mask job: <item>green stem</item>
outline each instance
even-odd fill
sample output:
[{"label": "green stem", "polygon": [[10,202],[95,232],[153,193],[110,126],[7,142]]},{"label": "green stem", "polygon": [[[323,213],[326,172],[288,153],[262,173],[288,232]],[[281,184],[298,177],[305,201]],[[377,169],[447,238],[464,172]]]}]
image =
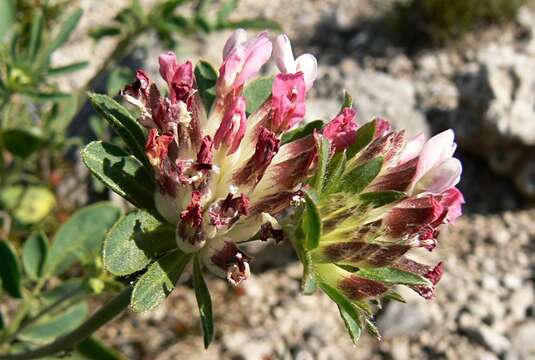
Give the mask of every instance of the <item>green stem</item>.
[{"label": "green stem", "polygon": [[110,321],[123,311],[130,303],[132,288],[129,286],[96,312],[86,321],[70,333],[61,337],[49,344],[39,348],[22,353],[17,354],[0,356],[0,360],[20,360],[37,359],[55,354],[64,350],[72,348],[82,341],[90,336],[103,325]]},{"label": "green stem", "polygon": [[6,171],[5,172],[4,153],[3,133],[4,123],[4,117],[6,116],[5,111],[6,106],[9,102],[11,95],[6,93],[3,99],[0,104],[0,187],[3,184]]}]

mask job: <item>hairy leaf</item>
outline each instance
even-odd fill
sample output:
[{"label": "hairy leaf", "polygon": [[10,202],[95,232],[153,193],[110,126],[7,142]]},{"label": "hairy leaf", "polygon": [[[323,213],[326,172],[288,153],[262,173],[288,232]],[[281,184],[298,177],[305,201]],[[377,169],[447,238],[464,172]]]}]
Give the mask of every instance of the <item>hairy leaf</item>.
[{"label": "hairy leaf", "polygon": [[199,311],[202,328],[205,349],[207,349],[214,337],[214,328],[212,310],[212,303],[210,294],[207,286],[204,280],[200,263],[199,258],[195,256],[193,271],[193,284],[194,288]]}]

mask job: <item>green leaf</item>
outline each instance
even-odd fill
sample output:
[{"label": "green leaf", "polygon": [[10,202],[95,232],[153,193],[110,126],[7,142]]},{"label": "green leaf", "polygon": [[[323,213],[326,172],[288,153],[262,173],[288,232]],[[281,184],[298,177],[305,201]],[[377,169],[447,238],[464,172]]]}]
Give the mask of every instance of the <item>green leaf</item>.
[{"label": "green leaf", "polygon": [[145,147],[146,137],[143,128],[135,118],[129,112],[129,111],[109,96],[93,93],[89,93],[88,96],[90,101],[95,109],[110,125],[114,130],[122,139],[128,147],[139,160],[143,162],[148,166],[149,165],[145,155]]},{"label": "green leaf", "polygon": [[15,2],[14,0],[0,0],[0,42],[2,42],[3,38],[11,31],[13,26],[15,22],[15,17],[16,13]]},{"label": "green leaf", "polygon": [[163,225],[160,221],[144,211],[134,211],[120,219],[113,227],[106,237],[103,248],[103,260],[105,268],[113,274],[117,276],[122,276],[131,274],[141,270],[147,266],[153,258],[169,250],[176,248],[175,229],[168,225]]},{"label": "green leaf", "polygon": [[268,99],[271,94],[272,90],[272,85],[274,78],[273,76],[266,76],[257,78],[245,86],[243,94],[246,100],[246,109],[247,113],[251,114],[256,110]]},{"label": "green leaf", "polygon": [[368,333],[375,337],[376,339],[381,340],[381,336],[378,329],[371,319],[367,318],[365,318],[365,322]]},{"label": "green leaf", "polygon": [[51,54],[56,50],[63,46],[67,42],[77,25],[83,13],[82,9],[76,9],[70,14],[62,24],[58,32],[53,40],[48,42],[46,46],[40,51],[34,64],[34,69],[40,69],[49,63]]},{"label": "green leaf", "polygon": [[84,359],[95,360],[123,360],[127,359],[124,356],[114,349],[105,345],[102,341],[98,340],[96,337],[92,336],[80,342],[76,347],[76,352],[84,357]]},{"label": "green leaf", "polygon": [[50,101],[56,101],[65,99],[70,97],[72,95],[65,93],[53,91],[49,92],[43,91],[38,91],[31,89],[33,90],[27,90],[23,92],[26,95],[34,100],[39,101],[45,102]]},{"label": "green leaf", "polygon": [[184,0],[169,0],[160,5],[159,12],[162,16],[166,16],[173,13],[177,7],[184,3],[186,1]]},{"label": "green leaf", "polygon": [[295,141],[308,135],[312,134],[314,130],[320,130],[324,126],[324,122],[321,120],[315,120],[293,130],[286,132],[282,135],[281,141],[281,145]]},{"label": "green leaf", "polygon": [[33,224],[38,222],[45,218],[48,215],[55,205],[55,198],[52,192],[47,188],[39,186],[31,186],[25,187],[21,185],[16,185],[5,188],[0,194],[0,203],[13,214],[14,218],[19,222],[23,224]]},{"label": "green leaf", "polygon": [[393,290],[389,290],[389,291],[382,295],[383,299],[391,300],[403,303],[406,303],[406,301],[401,294]]},{"label": "green leaf", "polygon": [[430,285],[430,281],[423,277],[418,275],[393,268],[379,267],[381,268],[360,268],[356,275],[372,280],[381,282],[389,284],[400,284],[414,286],[423,286]]},{"label": "green leaf", "polygon": [[200,60],[195,67],[195,76],[199,92],[207,113],[209,113],[213,104],[215,100],[215,86],[218,75],[217,71],[213,68],[211,64],[203,60]]},{"label": "green leaf", "polygon": [[303,294],[308,295],[312,294],[316,291],[318,284],[315,269],[314,271],[313,263],[311,257],[311,252],[305,252],[303,258],[303,267],[304,267],[302,280],[301,281],[301,290]]},{"label": "green leaf", "polygon": [[345,90],[344,91],[344,98],[340,112],[341,111],[342,111],[346,108],[351,108],[353,104],[353,100],[350,94]]},{"label": "green leaf", "polygon": [[25,128],[16,128],[6,129],[3,133],[3,139],[5,148],[11,153],[16,156],[24,159],[35,153],[37,151],[41,149],[46,143],[43,137],[42,131],[38,127]]},{"label": "green leaf", "polygon": [[60,282],[57,286],[42,292],[39,299],[42,307],[39,310],[68,297],[72,296],[74,294],[79,293],[84,296],[89,295],[92,290],[89,285],[87,280],[82,278],[70,278]]},{"label": "green leaf", "polygon": [[64,138],[66,129],[75,115],[78,111],[78,100],[76,95],[73,95],[61,100],[55,102],[45,121],[45,128],[47,133],[51,134],[57,138]]},{"label": "green leaf", "polygon": [[343,176],[338,186],[338,190],[346,192],[355,194],[359,193],[365,189],[376,177],[379,173],[382,167],[383,159],[382,157],[377,157],[351,170]]},{"label": "green leaf", "polygon": [[355,141],[347,150],[347,158],[350,159],[356,155],[360,151],[363,149],[372,141],[375,134],[376,126],[376,121],[372,120],[364,125],[357,129]]},{"label": "green leaf", "polygon": [[353,318],[345,309],[338,305],[339,312],[342,319],[351,338],[352,342],[356,345],[359,339],[362,332],[361,324],[359,318]]},{"label": "green leaf", "polygon": [[338,305],[342,319],[343,319],[349,334],[354,342],[360,337],[361,329],[361,317],[356,307],[343,295],[334,288],[324,283],[320,283],[321,289]]},{"label": "green leaf", "polygon": [[112,190],[138,207],[156,213],[153,196],[155,192],[155,185],[151,174],[147,171],[145,166],[136,158],[128,154],[120,148],[111,144],[97,141],[88,144],[82,152],[82,160],[92,173]]},{"label": "green leaf", "polygon": [[112,96],[116,96],[125,86],[129,84],[133,76],[133,70],[125,66],[119,66],[112,69],[109,75],[107,80],[106,89],[107,93]]},{"label": "green leaf", "polygon": [[15,298],[22,298],[21,289],[21,277],[20,268],[15,251],[6,240],[0,240],[0,277],[3,289],[11,296]]},{"label": "green leaf", "polygon": [[185,254],[177,250],[166,255],[151,265],[147,271],[140,277],[135,286],[132,293],[131,304],[132,309],[136,312],[143,312],[151,310],[161,304],[174,288],[177,281],[191,258],[191,254]]},{"label": "green leaf", "polygon": [[204,344],[206,350],[214,338],[214,328],[212,310],[212,302],[208,288],[204,280],[199,259],[198,257],[194,257],[193,280],[193,284],[199,311],[203,334]]},{"label": "green leaf", "polygon": [[385,205],[390,203],[395,202],[405,197],[407,195],[403,192],[395,191],[382,191],[378,192],[371,192],[360,194],[359,197],[365,204],[371,204],[376,207]]},{"label": "green leaf", "polygon": [[281,31],[282,29],[281,25],[277,22],[266,18],[258,17],[259,18],[248,19],[236,21],[226,21],[222,26],[222,28],[236,29],[237,28],[251,29],[260,30],[274,30]]},{"label": "green leaf", "polygon": [[2,313],[2,312],[0,308],[0,331],[1,331],[5,328],[5,324]]},{"label": "green leaf", "polygon": [[53,68],[49,68],[47,71],[48,76],[60,76],[66,74],[67,74],[81,70],[87,67],[90,64],[86,61],[80,61],[82,62],[77,62],[62,66]]},{"label": "green leaf", "polygon": [[327,194],[335,190],[345,169],[347,159],[345,151],[341,151],[333,156],[333,157],[329,162],[326,172],[326,178],[324,187],[323,192]]},{"label": "green leaf", "polygon": [[100,251],[105,235],[121,215],[121,210],[109,203],[98,203],[79,210],[72,215],[69,220],[62,225],[56,234],[48,255],[45,265],[44,274],[48,276],[61,273],[78,260],[84,264],[93,262],[99,255]]},{"label": "green leaf", "polygon": [[89,31],[89,36],[96,41],[97,41],[105,37],[118,35],[122,32],[121,31],[120,27],[114,26],[101,26],[93,28]]},{"label": "green leaf", "polygon": [[308,250],[312,250],[318,246],[322,231],[322,224],[319,212],[317,205],[318,197],[313,190],[306,190],[305,193],[305,210],[303,214],[303,230],[305,234],[305,248]]},{"label": "green leaf", "polygon": [[44,265],[47,257],[48,249],[48,240],[46,236],[43,232],[35,232],[29,236],[24,243],[22,253],[22,261],[24,269],[29,278],[36,281],[41,277]]},{"label": "green leaf", "polygon": [[217,13],[217,19],[218,23],[223,24],[236,8],[238,4],[238,0],[228,0],[224,1],[219,10]]},{"label": "green leaf", "polygon": [[35,60],[37,54],[41,45],[43,30],[43,22],[44,24],[42,12],[38,10],[35,10],[32,16],[32,20],[30,34],[30,42],[28,48],[28,56],[31,61]]},{"label": "green leaf", "polygon": [[57,315],[44,317],[35,323],[30,325],[20,332],[18,336],[19,339],[26,341],[38,343],[47,343],[62,335],[66,334],[77,328],[87,317],[89,313],[89,305],[85,302],[84,302],[71,306],[71,307]]},{"label": "green leaf", "polygon": [[330,143],[328,139],[323,136],[316,140],[316,146],[318,150],[318,160],[314,177],[311,179],[310,183],[317,192],[320,193],[322,192],[326,174],[327,166],[329,162],[330,148]]}]

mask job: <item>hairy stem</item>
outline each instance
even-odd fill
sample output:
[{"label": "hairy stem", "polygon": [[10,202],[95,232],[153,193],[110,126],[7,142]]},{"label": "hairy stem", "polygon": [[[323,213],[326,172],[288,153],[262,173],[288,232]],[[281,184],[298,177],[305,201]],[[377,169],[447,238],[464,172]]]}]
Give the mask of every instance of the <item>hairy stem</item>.
[{"label": "hairy stem", "polygon": [[130,303],[132,288],[128,286],[114,298],[96,312],[87,320],[77,328],[70,333],[63,336],[51,343],[42,347],[22,353],[17,354],[0,356],[0,360],[18,360],[37,359],[55,354],[64,350],[72,348],[82,341],[90,336],[103,325],[110,321],[123,311]]}]

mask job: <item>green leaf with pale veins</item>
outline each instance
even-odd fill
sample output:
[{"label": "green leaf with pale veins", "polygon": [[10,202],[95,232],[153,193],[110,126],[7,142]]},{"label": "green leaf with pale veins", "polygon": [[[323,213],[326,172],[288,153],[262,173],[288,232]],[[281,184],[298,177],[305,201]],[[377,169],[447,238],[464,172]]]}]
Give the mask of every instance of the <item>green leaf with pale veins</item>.
[{"label": "green leaf with pale veins", "polygon": [[318,150],[318,160],[315,173],[310,183],[318,193],[322,192],[326,175],[328,163],[329,163],[330,149],[330,143],[328,139],[321,135],[316,141],[316,146]]},{"label": "green leaf with pale veins", "polygon": [[130,112],[116,101],[107,95],[88,93],[89,99],[95,109],[110,125],[113,129],[121,138],[137,159],[149,166],[145,153],[145,148],[146,136],[143,128]]},{"label": "green leaf with pale veins", "polygon": [[345,151],[342,151],[333,156],[333,157],[329,162],[326,172],[326,177],[323,192],[327,194],[335,190],[342,175],[345,170],[347,159]]},{"label": "green leaf with pale veins", "polygon": [[350,159],[356,155],[360,151],[366,147],[372,141],[375,134],[376,126],[376,120],[372,120],[358,128],[356,134],[354,143],[347,149],[347,158]]},{"label": "green leaf with pale veins", "polygon": [[204,280],[200,263],[199,258],[195,256],[194,260],[193,275],[193,284],[194,288],[199,311],[203,335],[205,349],[207,349],[214,337],[214,326],[212,310],[212,303],[210,294],[207,286]]},{"label": "green leaf with pale veins", "polygon": [[393,268],[382,267],[378,268],[359,268],[361,269],[354,274],[368,279],[385,283],[390,284],[399,284],[415,286],[425,286],[431,284],[429,280],[421,276],[411,273]]},{"label": "green leaf with pale veins", "polygon": [[322,223],[317,204],[318,198],[317,194],[311,189],[305,191],[305,209],[303,215],[302,225],[305,236],[305,248],[308,250],[312,250],[318,246],[322,231]]},{"label": "green leaf with pale veins", "polygon": [[272,92],[272,85],[274,78],[273,76],[266,76],[264,77],[260,77],[254,80],[244,87],[243,95],[246,100],[246,109],[247,113],[251,114],[261,106],[270,96]]},{"label": "green leaf with pale veins", "polygon": [[149,210],[152,214],[157,214],[154,202],[155,184],[152,176],[147,170],[143,163],[120,148],[111,144],[99,141],[95,141],[87,145],[82,152],[82,160],[92,173],[100,180],[107,185],[110,189],[140,208]]},{"label": "green leaf with pale veins", "polygon": [[169,225],[163,224],[157,219],[146,212],[137,210],[121,218],[113,227],[106,237],[103,248],[103,260],[105,268],[113,274],[117,276],[123,276],[131,274],[141,270],[147,266],[154,257],[172,249],[176,248],[175,233],[175,229]]},{"label": "green leaf with pale veins", "polygon": [[175,250],[153,263],[143,275],[138,280],[133,290],[130,305],[135,312],[145,312],[153,309],[162,303],[175,287],[175,285],[183,271],[185,267],[189,262],[191,258],[191,254],[185,254],[179,250]]}]

